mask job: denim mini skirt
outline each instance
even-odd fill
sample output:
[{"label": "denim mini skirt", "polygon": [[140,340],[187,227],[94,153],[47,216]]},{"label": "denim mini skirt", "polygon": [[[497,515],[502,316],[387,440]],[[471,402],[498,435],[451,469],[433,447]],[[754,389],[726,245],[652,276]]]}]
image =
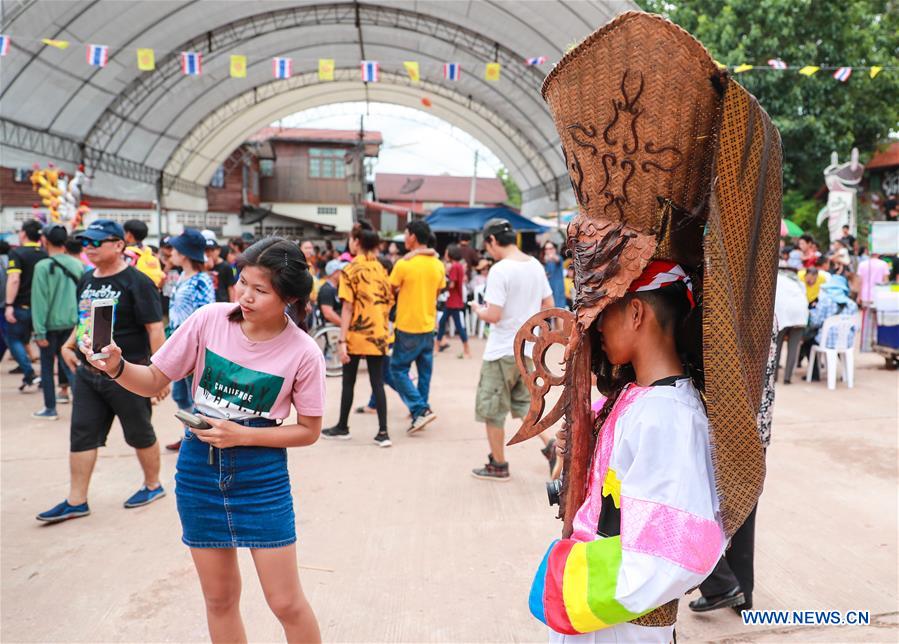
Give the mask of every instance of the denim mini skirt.
[{"label": "denim mini skirt", "polygon": [[296,542],[295,518],[287,465],[286,449],[265,447],[234,447],[214,450],[214,464],[209,465],[209,445],[198,439],[194,433],[186,429],[180,448],[175,478],[177,507],[183,530],[182,542],[192,548],[272,548],[285,546]]}]

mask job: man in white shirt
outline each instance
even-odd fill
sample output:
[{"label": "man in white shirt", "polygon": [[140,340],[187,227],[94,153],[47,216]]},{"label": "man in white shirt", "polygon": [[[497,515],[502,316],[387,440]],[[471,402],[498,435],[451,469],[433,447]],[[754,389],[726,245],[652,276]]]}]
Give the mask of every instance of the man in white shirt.
[{"label": "man in white shirt", "polygon": [[[511,411],[513,418],[524,418],[530,405],[530,394],[515,363],[513,344],[516,334],[525,321],[542,309],[553,307],[553,295],[543,267],[538,260],[522,252],[516,245],[516,234],[507,220],[496,218],[488,221],[484,229],[484,243],[487,251],[496,261],[488,274],[485,295],[485,305],[474,309],[475,314],[482,320],[492,325],[484,353],[476,399],[476,419],[485,423],[490,452],[486,466],[471,471],[475,477],[488,480],[504,481],[509,479],[509,468],[504,456],[504,424],[506,415]],[[543,454],[549,458],[552,454],[552,447]]]}]

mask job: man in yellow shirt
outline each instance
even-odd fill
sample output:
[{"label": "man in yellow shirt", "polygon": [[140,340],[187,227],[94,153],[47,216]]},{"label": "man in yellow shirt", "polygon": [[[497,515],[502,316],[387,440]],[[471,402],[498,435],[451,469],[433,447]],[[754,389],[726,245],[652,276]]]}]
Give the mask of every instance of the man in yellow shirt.
[{"label": "man in yellow shirt", "polygon": [[806,269],[800,270],[797,275],[800,280],[805,284],[806,288],[807,301],[810,305],[817,301],[821,286],[829,280],[829,273],[814,267]]},{"label": "man in yellow shirt", "polygon": [[[398,261],[391,272],[390,281],[397,293],[395,329],[395,342],[390,365],[391,375],[396,389],[412,415],[412,422],[406,433],[411,434],[420,430],[437,418],[428,403],[429,390],[432,371],[437,296],[446,285],[445,266],[435,255],[419,254],[411,258]],[[406,227],[404,241],[408,252],[426,248],[431,234],[430,227],[423,221],[412,221]],[[418,376],[417,385],[410,380],[409,373],[413,361],[416,365]]]}]

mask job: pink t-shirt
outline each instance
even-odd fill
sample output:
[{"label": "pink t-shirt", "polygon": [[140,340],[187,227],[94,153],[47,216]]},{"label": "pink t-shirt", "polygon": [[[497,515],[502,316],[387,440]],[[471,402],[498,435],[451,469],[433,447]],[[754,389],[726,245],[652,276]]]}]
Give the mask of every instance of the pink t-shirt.
[{"label": "pink t-shirt", "polygon": [[868,303],[873,302],[874,296],[874,285],[886,283],[888,279],[890,271],[889,264],[883,260],[878,258],[872,258],[860,263],[857,271],[860,283],[860,298],[863,302]]},{"label": "pink t-shirt", "polygon": [[152,362],[167,377],[174,381],[193,373],[194,401],[199,412],[212,418],[235,419],[260,418],[281,420],[289,417],[291,402],[301,416],[323,416],[325,385],[325,369],[324,358],[317,344],[303,331],[290,322],[276,338],[260,342],[251,341],[244,334],[239,323],[229,322],[228,315],[236,306],[232,303],[216,303],[200,308],[187,319],[152,357]]}]

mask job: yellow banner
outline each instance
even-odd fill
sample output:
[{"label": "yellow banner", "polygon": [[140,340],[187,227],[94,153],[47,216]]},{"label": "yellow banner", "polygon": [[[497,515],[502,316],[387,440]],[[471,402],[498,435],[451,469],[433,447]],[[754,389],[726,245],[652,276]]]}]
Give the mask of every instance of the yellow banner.
[{"label": "yellow banner", "polygon": [[233,78],[246,78],[247,72],[247,58],[243,55],[230,55],[230,76]]},{"label": "yellow banner", "polygon": [[334,59],[319,59],[318,70],[318,78],[322,81],[334,81],[334,76],[335,66]]},{"label": "yellow banner", "polygon": [[799,73],[806,76],[812,76],[820,70],[820,66],[809,65],[802,67],[799,71]]},{"label": "yellow banner", "polygon": [[46,45],[62,50],[66,50],[69,46],[69,42],[64,40],[42,39],[41,42]]},{"label": "yellow banner", "polygon": [[486,81],[500,81],[501,67],[499,63],[494,62],[492,63],[487,63],[485,68],[485,72],[484,76]]},{"label": "yellow banner", "polygon": [[420,76],[419,63],[414,61],[405,61],[403,64],[406,71],[409,77],[412,82],[420,82]]},{"label": "yellow banner", "polygon": [[137,51],[137,61],[138,69],[142,71],[151,71],[155,69],[155,54],[153,49],[145,48],[139,48]]},{"label": "yellow banner", "polygon": [[881,66],[876,66],[876,65],[871,67],[869,74],[870,78],[874,78],[882,71],[883,67]]},{"label": "yellow banner", "polygon": [[753,66],[749,64],[742,64],[737,66],[733,69],[734,73],[742,73],[753,69]]}]

